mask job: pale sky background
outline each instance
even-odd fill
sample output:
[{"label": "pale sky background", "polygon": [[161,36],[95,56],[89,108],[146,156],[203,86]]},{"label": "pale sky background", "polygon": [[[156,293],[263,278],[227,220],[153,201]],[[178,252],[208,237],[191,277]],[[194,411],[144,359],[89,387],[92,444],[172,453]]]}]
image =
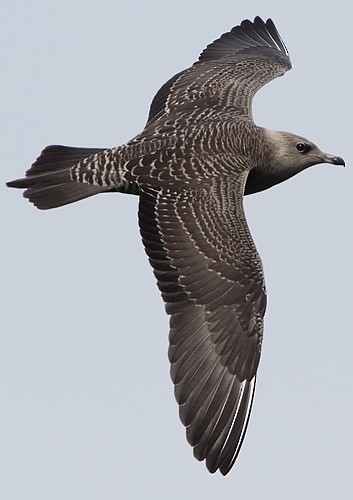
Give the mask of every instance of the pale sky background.
[{"label": "pale sky background", "polygon": [[[177,1],[25,1],[13,0],[2,4],[1,121],[1,210],[2,218],[0,322],[0,499],[7,500],[225,499],[260,500],[352,500],[353,428],[353,303],[352,299],[353,255],[352,22],[353,9],[347,1]],[[264,263],[269,298],[263,349],[253,410],[244,444],[235,466],[227,477],[209,474],[204,465],[195,460],[179,419],[167,362],[168,320],[139,237],[137,225],[137,198],[120,195],[102,195],[54,211],[40,212],[22,198],[21,192],[4,188],[5,181],[21,176],[47,144],[60,144],[93,147],[112,147],[124,143],[143,128],[152,96],[169,77],[193,63],[206,45],[241,21],[258,15],[273,18],[291,54],[293,70],[262,89],[254,100],[254,118],[259,125],[305,135],[325,151],[345,158],[348,168],[320,165],[273,189],[246,199],[249,225]]]}]

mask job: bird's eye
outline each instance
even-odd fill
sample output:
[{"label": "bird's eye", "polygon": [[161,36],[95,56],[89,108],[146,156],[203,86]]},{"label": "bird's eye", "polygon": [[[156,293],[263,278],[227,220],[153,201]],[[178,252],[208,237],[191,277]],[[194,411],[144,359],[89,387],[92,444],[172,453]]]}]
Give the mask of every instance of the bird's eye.
[{"label": "bird's eye", "polygon": [[300,142],[296,144],[296,148],[299,152],[303,153],[306,152],[308,148],[306,144],[302,142]]}]

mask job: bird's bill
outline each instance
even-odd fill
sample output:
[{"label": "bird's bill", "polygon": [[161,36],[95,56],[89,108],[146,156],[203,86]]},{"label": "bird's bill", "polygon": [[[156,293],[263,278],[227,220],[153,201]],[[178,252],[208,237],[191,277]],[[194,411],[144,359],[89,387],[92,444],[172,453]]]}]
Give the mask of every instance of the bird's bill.
[{"label": "bird's bill", "polygon": [[330,164],[345,166],[345,161],[340,157],[328,154],[323,154],[322,158],[321,156],[321,161],[324,163],[332,163]]}]

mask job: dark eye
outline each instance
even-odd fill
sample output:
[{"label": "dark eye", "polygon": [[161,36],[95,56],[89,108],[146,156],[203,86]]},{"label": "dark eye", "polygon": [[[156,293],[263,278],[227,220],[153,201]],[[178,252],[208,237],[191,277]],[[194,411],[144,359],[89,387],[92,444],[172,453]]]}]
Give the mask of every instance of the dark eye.
[{"label": "dark eye", "polygon": [[296,148],[299,152],[303,153],[307,151],[308,149],[307,145],[305,143],[301,142],[300,142],[296,144]]}]

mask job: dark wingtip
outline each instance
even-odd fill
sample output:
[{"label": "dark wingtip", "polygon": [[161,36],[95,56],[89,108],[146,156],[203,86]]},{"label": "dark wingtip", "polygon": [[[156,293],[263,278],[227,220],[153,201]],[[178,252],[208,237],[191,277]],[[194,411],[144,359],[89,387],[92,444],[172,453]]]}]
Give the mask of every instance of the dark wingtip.
[{"label": "dark wingtip", "polygon": [[285,59],[287,69],[290,69],[291,65],[288,52],[283,41],[280,36],[274,23],[270,18],[265,22],[260,16],[256,16],[253,21],[246,19],[216,40],[207,46],[201,54],[198,62],[228,58],[233,54],[242,52],[246,53],[249,50],[270,49],[274,50],[273,54],[281,54]]}]

